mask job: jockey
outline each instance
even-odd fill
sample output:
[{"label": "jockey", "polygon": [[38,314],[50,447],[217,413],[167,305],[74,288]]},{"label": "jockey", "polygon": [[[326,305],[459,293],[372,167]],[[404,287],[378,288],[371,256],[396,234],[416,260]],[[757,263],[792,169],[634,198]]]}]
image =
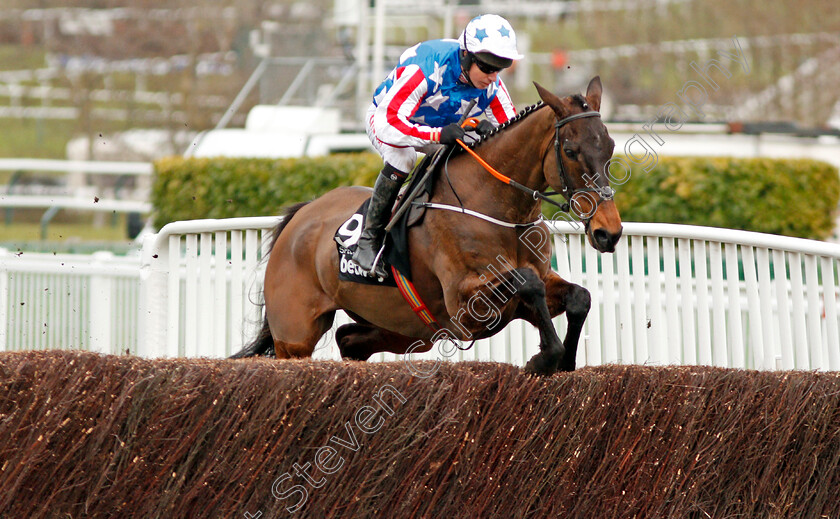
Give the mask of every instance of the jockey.
[{"label": "jockey", "polygon": [[[517,50],[515,34],[509,22],[498,15],[486,14],[472,19],[456,41],[450,39],[426,41],[410,48],[401,55],[398,65],[376,89],[366,117],[366,131],[373,145],[383,158],[384,166],[375,183],[363,230],[352,258],[365,272],[372,272],[376,257],[382,244],[384,230],[400,187],[413,168],[417,157],[416,151],[432,143],[449,145],[464,137],[464,130],[457,124],[471,100],[477,101],[474,113],[484,112],[486,119],[479,123],[476,130],[479,134],[486,134],[499,124],[506,122],[515,115],[515,109],[505,86],[498,73],[523,57]],[[376,274],[384,277],[384,271],[378,266]]]}]

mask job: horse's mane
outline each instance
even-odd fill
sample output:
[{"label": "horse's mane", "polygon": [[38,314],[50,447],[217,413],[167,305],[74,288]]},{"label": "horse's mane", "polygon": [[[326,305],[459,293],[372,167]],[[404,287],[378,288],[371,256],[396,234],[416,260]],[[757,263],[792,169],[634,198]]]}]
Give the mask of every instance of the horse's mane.
[{"label": "horse's mane", "polygon": [[506,122],[498,126],[494,130],[470,143],[468,147],[472,148],[480,144],[501,132],[517,122],[525,118],[532,113],[546,106],[542,101],[540,101],[532,105],[526,107],[513,117]]},{"label": "horse's mane", "polygon": [[[468,147],[472,148],[503,131],[515,123],[525,118],[532,113],[548,105],[544,104],[541,100],[536,103],[526,107],[517,114],[511,119],[495,128],[494,130],[486,135],[479,138],[469,144]],[[572,101],[577,103],[584,110],[588,109],[588,105],[584,97],[579,94],[574,94],[570,96]]]}]

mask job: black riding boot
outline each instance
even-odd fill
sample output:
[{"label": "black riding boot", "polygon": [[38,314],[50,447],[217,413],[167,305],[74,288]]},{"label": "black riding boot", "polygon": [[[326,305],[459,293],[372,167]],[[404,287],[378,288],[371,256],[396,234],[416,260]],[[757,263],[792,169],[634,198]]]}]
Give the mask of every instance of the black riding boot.
[{"label": "black riding boot", "polygon": [[[373,269],[375,260],[381,246],[384,235],[384,228],[388,223],[393,205],[398,195],[399,189],[405,179],[406,175],[391,166],[387,163],[377,178],[364,222],[364,228],[358,242],[352,258],[364,271],[369,272]],[[387,274],[381,264],[377,264],[374,274],[383,277]]]}]

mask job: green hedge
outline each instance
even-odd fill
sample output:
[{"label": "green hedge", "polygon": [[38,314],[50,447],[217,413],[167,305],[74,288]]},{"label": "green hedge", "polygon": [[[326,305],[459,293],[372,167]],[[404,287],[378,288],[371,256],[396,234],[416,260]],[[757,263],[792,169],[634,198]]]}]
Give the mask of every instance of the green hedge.
[{"label": "green hedge", "polygon": [[[650,173],[635,165],[629,179],[621,185],[616,185],[616,202],[623,220],[630,221],[678,223],[738,229],[823,240],[832,234],[836,207],[840,198],[840,179],[836,167],[820,161],[793,159],[741,159],[725,157],[706,158],[660,157],[657,165]],[[614,166],[614,173],[619,176],[620,168]]]},{"label": "green hedge", "polygon": [[169,222],[194,219],[278,215],[286,204],[313,199],[336,187],[348,185],[372,185],[382,165],[381,157],[372,153],[341,154],[324,157],[274,160],[270,159],[197,158],[189,159],[173,157],[155,161],[155,178],[152,194],[152,202],[155,209],[154,224],[158,229]]},{"label": "green hedge", "polygon": [[[624,221],[668,222],[740,229],[818,239],[829,237],[833,231],[835,209],[840,199],[840,178],[835,167],[823,162],[808,160],[660,157],[658,165],[649,173],[635,165],[628,181],[615,187],[617,204]],[[207,218],[222,218],[279,214],[283,206],[295,202],[313,199],[336,187],[344,185],[372,185],[381,166],[381,159],[375,153],[333,155],[326,157],[278,160],[264,159],[198,159],[168,158],[155,162],[156,175],[152,200],[156,209],[155,224],[158,228],[171,221]],[[547,205],[544,210],[547,215],[554,215],[554,209]]]}]

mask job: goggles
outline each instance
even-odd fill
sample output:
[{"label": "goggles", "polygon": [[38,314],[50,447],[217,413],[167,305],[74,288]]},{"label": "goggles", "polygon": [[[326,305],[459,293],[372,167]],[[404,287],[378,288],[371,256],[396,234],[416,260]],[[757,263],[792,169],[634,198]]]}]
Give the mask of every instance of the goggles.
[{"label": "goggles", "polygon": [[474,61],[479,70],[484,73],[489,75],[498,72],[503,69],[500,67],[494,66],[484,62],[476,58]]}]

